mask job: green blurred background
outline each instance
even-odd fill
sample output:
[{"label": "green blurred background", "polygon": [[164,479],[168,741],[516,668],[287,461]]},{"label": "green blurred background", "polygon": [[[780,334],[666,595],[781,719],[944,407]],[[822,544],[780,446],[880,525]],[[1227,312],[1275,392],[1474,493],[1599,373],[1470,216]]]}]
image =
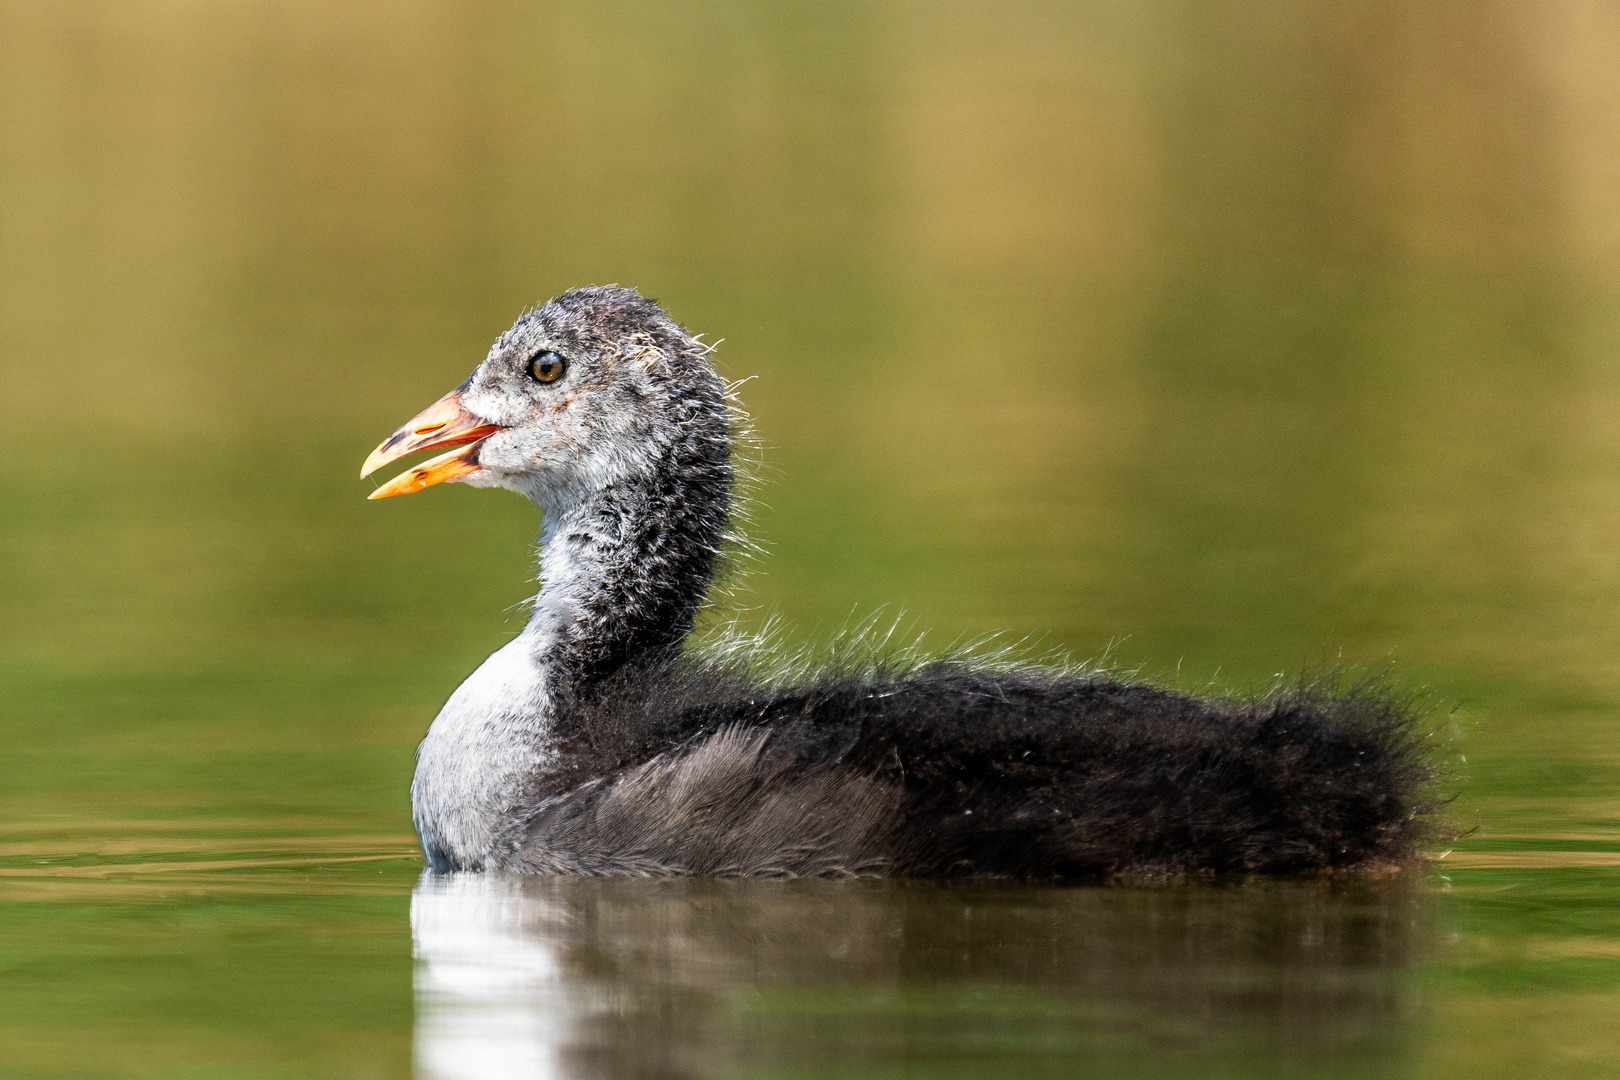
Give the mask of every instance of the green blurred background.
[{"label": "green blurred background", "polygon": [[[139,861],[230,849],[326,838],[325,855],[400,856],[324,918],[387,921],[413,874],[406,793],[415,742],[452,686],[519,626],[539,515],[512,495],[453,487],[372,504],[358,464],[383,435],[462,379],[522,309],[578,283],[631,283],[713,340],[763,440],[753,533],[766,547],[721,605],[753,624],[776,612],[807,638],[884,607],[944,643],[994,630],[1193,689],[1250,690],[1320,662],[1396,666],[1398,681],[1454,713],[1467,848],[1559,867],[1620,864],[1620,6],[1606,0],[817,2],[539,3],[0,0],[0,794],[0,891],[47,903],[6,905],[11,934],[12,1035],[44,1064],[79,1025],[136,1015],[104,1000],[108,965],[140,935],[68,926],[148,925]],[[1620,1003],[1620,945],[1608,923],[1571,930],[1552,958],[1599,966],[1582,1004],[1546,1009],[1585,1029]],[[396,925],[365,984],[396,1067],[409,1010],[408,940]],[[242,886],[272,910],[209,907],[219,876],[189,892],[214,934],[233,918],[320,937],[301,900]],[[195,962],[151,982],[185,994],[218,954],[199,944]],[[1620,900],[1613,870],[1583,883],[1589,908]],[[43,859],[128,870],[54,877]],[[1517,914],[1488,924],[1507,941],[1533,934]],[[137,988],[169,938],[117,985]]]}]

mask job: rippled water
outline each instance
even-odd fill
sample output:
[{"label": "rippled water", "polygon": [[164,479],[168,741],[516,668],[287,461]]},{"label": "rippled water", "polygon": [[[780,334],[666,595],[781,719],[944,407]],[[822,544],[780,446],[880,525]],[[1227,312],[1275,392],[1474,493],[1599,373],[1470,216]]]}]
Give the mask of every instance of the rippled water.
[{"label": "rippled water", "polygon": [[[0,14],[0,683],[0,1077],[1020,1075],[1609,1076],[1620,1065],[1620,446],[1620,19],[1603,3],[1041,3],[600,4],[14,3]],[[714,340],[761,436],[753,531],[765,546],[715,609],[753,626],[777,612],[803,641],[879,610],[939,644],[994,631],[1192,689],[1249,690],[1318,663],[1381,668],[1430,702],[1465,835],[1425,874],[1390,880],[1223,882],[1144,888],[421,879],[405,797],[415,741],[450,688],[517,627],[538,520],[514,497],[453,487],[374,504],[354,473],[376,440],[460,380],[525,305],[589,281],[637,284]]]}]

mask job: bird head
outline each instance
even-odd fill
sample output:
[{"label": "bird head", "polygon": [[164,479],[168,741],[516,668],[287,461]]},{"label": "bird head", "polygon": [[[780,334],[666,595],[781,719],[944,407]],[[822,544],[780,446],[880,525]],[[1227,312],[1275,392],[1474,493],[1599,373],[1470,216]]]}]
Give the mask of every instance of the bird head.
[{"label": "bird head", "polygon": [[547,507],[576,498],[618,479],[653,471],[675,446],[707,447],[699,456],[724,460],[727,429],[723,385],[707,360],[708,351],[652,302],[630,288],[590,287],[569,291],[521,317],[497,341],[467,380],[388,436],[366,460],[361,477],[408,455],[433,448],[449,451],[408,469],[372,492],[373,499],[414,492],[445,481],[512,489]]}]

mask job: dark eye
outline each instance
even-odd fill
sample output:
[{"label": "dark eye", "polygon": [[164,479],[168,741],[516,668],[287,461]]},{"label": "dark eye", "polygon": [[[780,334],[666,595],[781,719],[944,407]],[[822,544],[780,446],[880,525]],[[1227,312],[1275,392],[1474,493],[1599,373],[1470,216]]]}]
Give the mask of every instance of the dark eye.
[{"label": "dark eye", "polygon": [[566,360],[555,352],[545,351],[534,356],[530,361],[529,372],[536,381],[543,383],[553,383],[565,373],[567,365]]}]

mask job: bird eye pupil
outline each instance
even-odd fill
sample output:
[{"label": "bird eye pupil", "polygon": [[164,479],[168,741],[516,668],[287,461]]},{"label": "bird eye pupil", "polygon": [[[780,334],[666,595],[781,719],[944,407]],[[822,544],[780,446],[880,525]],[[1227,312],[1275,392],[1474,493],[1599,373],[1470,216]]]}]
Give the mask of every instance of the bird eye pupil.
[{"label": "bird eye pupil", "polygon": [[566,362],[560,355],[550,351],[537,354],[531,361],[530,372],[533,378],[539,382],[546,383],[554,382],[565,372]]}]

